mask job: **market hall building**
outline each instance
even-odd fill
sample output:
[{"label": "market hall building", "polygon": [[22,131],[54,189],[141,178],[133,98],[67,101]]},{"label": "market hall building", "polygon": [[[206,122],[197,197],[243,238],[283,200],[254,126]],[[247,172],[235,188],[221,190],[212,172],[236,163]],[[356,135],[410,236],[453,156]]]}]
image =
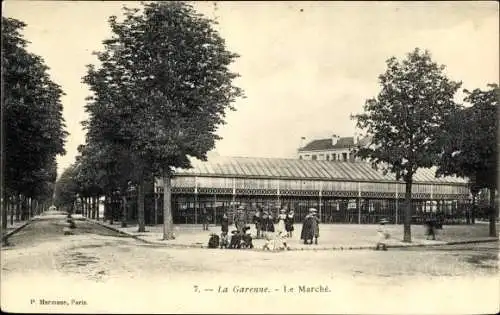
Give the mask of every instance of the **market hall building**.
[{"label": "market hall building", "polygon": [[[172,183],[172,204],[173,220],[175,224],[190,223],[201,223],[200,214],[204,211],[208,213],[212,224],[219,223],[224,211],[234,211],[238,205],[244,205],[251,216],[258,206],[267,209],[275,214],[283,207],[294,210],[296,221],[300,223],[311,207],[317,208],[322,223],[351,223],[355,224],[374,223],[383,218],[400,225],[403,221],[405,183],[396,181],[394,174],[385,174],[372,168],[370,163],[355,161],[328,161],[273,158],[225,157],[214,157],[206,161],[192,160],[192,168],[176,170]],[[435,178],[435,169],[419,169],[415,176],[412,190],[414,219],[421,219],[427,215],[440,214],[448,221],[464,218],[470,194],[466,180],[454,177]],[[161,182],[157,182],[156,192],[161,195]]]}]

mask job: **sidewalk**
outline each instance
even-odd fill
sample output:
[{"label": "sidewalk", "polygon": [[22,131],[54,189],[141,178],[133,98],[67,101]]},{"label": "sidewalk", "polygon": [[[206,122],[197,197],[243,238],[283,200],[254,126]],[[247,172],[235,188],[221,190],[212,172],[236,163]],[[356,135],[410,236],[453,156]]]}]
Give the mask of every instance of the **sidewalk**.
[{"label": "sidewalk", "polygon": [[14,231],[19,229],[25,225],[29,222],[29,220],[27,221],[14,221],[12,226],[10,223],[10,221],[9,221],[6,229],[2,229],[2,237]]},{"label": "sidewalk", "polygon": [[[293,237],[288,239],[287,243],[291,250],[339,250],[370,249],[374,248],[378,239],[377,230],[377,225],[333,224],[321,224],[318,245],[304,245],[300,239],[301,224],[295,224]],[[387,225],[387,230],[392,236],[387,242],[388,247],[401,247],[430,246],[497,241],[499,240],[488,236],[488,228],[487,224],[444,226],[442,230],[437,230],[437,240],[426,240],[424,227],[420,225],[412,225],[412,243],[403,243],[403,225]],[[201,225],[188,224],[174,225],[174,233],[176,237],[174,240],[163,240],[163,225],[146,226],[146,232],[138,233],[138,225],[130,225],[123,229],[118,221],[112,225],[101,221],[86,219],[92,222],[99,224],[128,235],[150,244],[161,245],[169,247],[196,248],[207,247],[209,237],[212,232],[220,235],[220,226],[210,225],[208,231],[203,231]],[[255,249],[261,250],[265,242],[261,239],[255,239],[256,229],[252,226],[250,233],[254,238],[253,242]],[[235,226],[230,226],[229,231],[233,230]]]},{"label": "sidewalk", "polygon": [[[55,218],[64,218],[67,216],[67,212],[56,211],[46,211],[38,215],[36,215],[31,218],[27,220],[19,221],[14,221],[14,225],[10,225],[10,220],[6,229],[2,229],[1,234],[3,240],[7,238],[11,235],[22,229],[32,221],[39,220],[47,220]],[[84,220],[84,217],[80,215],[73,215],[74,220]]]}]

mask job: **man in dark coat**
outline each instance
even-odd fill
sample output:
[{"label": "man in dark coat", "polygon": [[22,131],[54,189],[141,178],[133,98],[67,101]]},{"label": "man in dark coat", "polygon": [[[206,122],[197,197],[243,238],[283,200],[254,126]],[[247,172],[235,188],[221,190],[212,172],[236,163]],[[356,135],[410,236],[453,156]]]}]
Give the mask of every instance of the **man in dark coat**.
[{"label": "man in dark coat", "polygon": [[204,208],[202,209],[201,218],[203,226],[203,230],[208,230],[209,216],[206,209]]},{"label": "man in dark coat", "polygon": [[256,232],[256,237],[257,239],[261,237],[262,219],[262,213],[260,208],[257,208],[257,209],[253,217],[253,223],[255,224]]},{"label": "man in dark coat", "polygon": [[224,213],[221,220],[221,232],[226,233],[228,233],[229,229],[229,218],[227,212],[224,212]]},{"label": "man in dark coat", "polygon": [[316,215],[317,210],[313,208],[312,208],[310,209],[309,210],[309,214],[305,217],[301,233],[301,240],[303,240],[305,245],[306,244],[312,244],[314,238],[314,242],[317,246],[318,242],[319,232],[319,220],[317,216]]},{"label": "man in dark coat", "polygon": [[246,210],[244,206],[240,206],[237,211],[235,218],[235,226],[237,230],[241,233],[244,233],[244,229],[245,229],[247,225],[246,216]]},{"label": "man in dark coat", "polygon": [[292,236],[294,229],[294,211],[292,210],[290,210],[287,215],[285,221],[285,226],[287,234],[287,237],[292,237]]}]

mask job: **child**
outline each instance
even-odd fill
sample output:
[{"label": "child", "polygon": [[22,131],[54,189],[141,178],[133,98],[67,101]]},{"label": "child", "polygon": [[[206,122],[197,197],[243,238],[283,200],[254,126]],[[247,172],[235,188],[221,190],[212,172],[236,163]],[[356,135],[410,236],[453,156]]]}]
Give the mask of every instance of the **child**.
[{"label": "child", "polygon": [[383,219],[378,223],[380,223],[378,229],[377,228],[378,238],[379,238],[376,246],[376,250],[378,250],[381,248],[385,251],[387,250],[386,241],[386,240],[390,238],[390,234],[387,231],[385,226],[386,225],[384,224],[389,222],[385,219]]},{"label": "child", "polygon": [[221,233],[220,242],[220,248],[228,248],[229,244],[229,239],[228,234],[227,232],[223,232]]}]

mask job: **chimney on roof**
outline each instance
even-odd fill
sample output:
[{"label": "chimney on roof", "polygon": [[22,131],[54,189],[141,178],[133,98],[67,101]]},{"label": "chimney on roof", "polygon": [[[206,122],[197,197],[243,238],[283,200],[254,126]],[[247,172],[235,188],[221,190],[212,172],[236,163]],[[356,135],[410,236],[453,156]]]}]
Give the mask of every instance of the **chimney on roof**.
[{"label": "chimney on roof", "polygon": [[353,139],[354,145],[358,145],[360,137],[360,134],[357,132],[354,133],[354,137]]},{"label": "chimney on roof", "polygon": [[304,147],[304,143],[306,139],[306,137],[301,137],[300,146],[300,148],[303,148]]},{"label": "chimney on roof", "polygon": [[334,134],[333,136],[332,134],[332,145],[335,146],[340,138],[338,135]]}]

